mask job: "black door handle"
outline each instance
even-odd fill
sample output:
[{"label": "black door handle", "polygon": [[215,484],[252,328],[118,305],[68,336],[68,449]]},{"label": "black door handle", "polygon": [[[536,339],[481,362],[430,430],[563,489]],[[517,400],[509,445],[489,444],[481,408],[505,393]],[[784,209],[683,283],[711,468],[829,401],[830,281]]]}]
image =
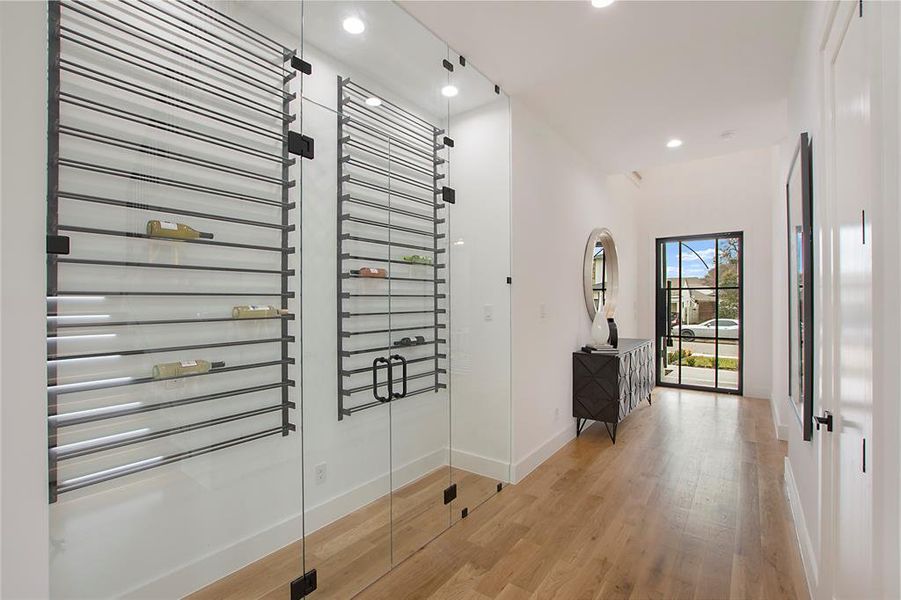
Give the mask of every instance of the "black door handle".
[{"label": "black door handle", "polygon": [[816,429],[819,430],[821,425],[826,425],[826,429],[829,433],[833,431],[833,414],[828,411],[823,411],[823,416],[814,416],[813,418],[816,423]]},{"label": "black door handle", "polygon": [[[380,402],[389,402],[392,397],[392,366],[390,361],[384,357],[374,358],[372,367],[373,379],[372,391],[374,398]],[[388,396],[383,397],[378,394],[378,372],[380,363],[385,363],[387,366],[387,372]]]},{"label": "black door handle", "polygon": [[[405,397],[407,394],[407,361],[403,356],[396,354],[390,357],[391,360],[399,360],[402,365],[402,393],[393,392],[393,385],[391,388],[391,395],[393,399],[397,399]],[[389,361],[389,370],[391,364]]]}]

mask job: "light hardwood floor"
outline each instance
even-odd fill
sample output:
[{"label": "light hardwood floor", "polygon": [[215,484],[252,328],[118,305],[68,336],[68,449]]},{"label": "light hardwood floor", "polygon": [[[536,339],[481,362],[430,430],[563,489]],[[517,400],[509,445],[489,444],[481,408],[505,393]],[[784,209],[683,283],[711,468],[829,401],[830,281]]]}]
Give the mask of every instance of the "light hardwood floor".
[{"label": "light hardwood floor", "polygon": [[[545,599],[688,598],[716,600],[730,598],[790,599],[808,596],[784,488],[783,471],[785,444],[776,440],[768,402],[741,397],[657,388],[653,406],[644,405],[621,423],[613,446],[601,424],[594,424],[518,484],[507,488],[358,595],[358,599]],[[378,540],[387,540],[387,509],[370,506],[308,537],[307,566],[319,569],[319,589],[311,598],[344,598],[388,567]],[[295,572],[273,559],[278,552],[204,590],[197,598],[248,598],[287,599],[287,573]],[[409,533],[401,552],[414,553],[435,516],[426,517],[422,502],[411,501],[403,509]],[[444,477],[433,474],[416,483],[423,489],[444,484]],[[408,491],[411,498],[419,493],[414,486]]]}]

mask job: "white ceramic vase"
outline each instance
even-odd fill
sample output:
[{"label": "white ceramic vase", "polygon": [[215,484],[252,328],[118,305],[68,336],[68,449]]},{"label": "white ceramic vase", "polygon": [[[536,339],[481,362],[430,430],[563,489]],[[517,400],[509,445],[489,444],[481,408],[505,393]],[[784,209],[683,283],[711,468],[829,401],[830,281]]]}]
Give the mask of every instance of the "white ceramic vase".
[{"label": "white ceramic vase", "polygon": [[606,314],[606,307],[602,304],[597,311],[592,324],[591,332],[594,348],[610,348],[609,342],[610,332]]}]

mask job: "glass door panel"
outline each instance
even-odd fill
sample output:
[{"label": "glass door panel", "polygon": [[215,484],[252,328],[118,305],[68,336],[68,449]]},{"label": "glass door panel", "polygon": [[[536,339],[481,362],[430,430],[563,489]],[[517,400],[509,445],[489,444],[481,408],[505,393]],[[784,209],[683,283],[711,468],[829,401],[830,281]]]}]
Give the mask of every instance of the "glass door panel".
[{"label": "glass door panel", "polygon": [[446,149],[449,165],[445,184],[455,190],[456,203],[447,206],[447,229],[449,241],[450,327],[451,434],[450,457],[456,496],[451,505],[451,520],[458,521],[497,493],[509,479],[510,447],[510,286],[507,281],[510,271],[510,132],[509,99],[469,61],[452,52],[448,57],[455,69],[447,74],[447,84],[456,88],[456,95],[449,98],[449,134],[455,145]]},{"label": "glass door panel", "polygon": [[[300,106],[290,98],[299,84],[287,60],[299,41],[289,30],[274,27],[264,5],[221,3],[97,3],[49,2],[51,65],[49,80],[60,85],[49,101],[49,172],[58,185],[48,196],[48,234],[69,237],[70,253],[47,258],[50,587],[52,597],[221,597],[237,587],[256,597],[283,587],[304,572],[300,363],[300,310],[299,166],[289,161],[286,133]],[[235,569],[258,561],[271,566],[275,579],[263,579]],[[296,24],[300,3],[284,2],[280,9]]]},{"label": "glass door panel", "polygon": [[[448,487],[448,414],[444,317],[447,309],[440,284],[444,260],[436,253],[435,174],[435,129],[445,129],[446,100],[440,95],[446,46],[394,3],[307,1],[304,10],[304,53],[313,70],[305,79],[304,103],[333,114],[330,128],[315,130],[317,156],[310,166],[323,182],[320,188],[307,187],[304,197],[316,203],[317,221],[308,223],[308,235],[337,250],[336,264],[311,267],[317,286],[338,296],[337,327],[322,324],[321,344],[338,346],[337,364],[312,377],[330,380],[331,393],[322,385],[323,399],[339,399],[323,443],[337,444],[328,460],[346,460],[341,477],[318,502],[334,523],[324,528],[347,524],[336,536],[322,535],[326,549],[320,554],[311,529],[307,528],[310,568],[332,559],[333,567],[319,574],[320,588],[339,598],[350,596],[443,531],[449,522],[443,491]],[[318,314],[329,314],[325,291]],[[366,511],[380,515],[376,521],[368,517]]]}]

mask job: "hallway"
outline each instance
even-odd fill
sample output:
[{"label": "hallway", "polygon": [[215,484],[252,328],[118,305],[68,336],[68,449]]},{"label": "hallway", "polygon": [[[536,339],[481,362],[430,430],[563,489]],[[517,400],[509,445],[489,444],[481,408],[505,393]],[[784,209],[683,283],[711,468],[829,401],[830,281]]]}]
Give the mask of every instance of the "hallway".
[{"label": "hallway", "polygon": [[612,444],[601,424],[594,424],[517,485],[510,487],[361,594],[359,598],[503,598],[701,598],[808,598],[807,590],[783,480],[785,443],[775,440],[769,404],[764,400],[657,388],[652,406],[645,405],[620,425],[617,445]]}]

